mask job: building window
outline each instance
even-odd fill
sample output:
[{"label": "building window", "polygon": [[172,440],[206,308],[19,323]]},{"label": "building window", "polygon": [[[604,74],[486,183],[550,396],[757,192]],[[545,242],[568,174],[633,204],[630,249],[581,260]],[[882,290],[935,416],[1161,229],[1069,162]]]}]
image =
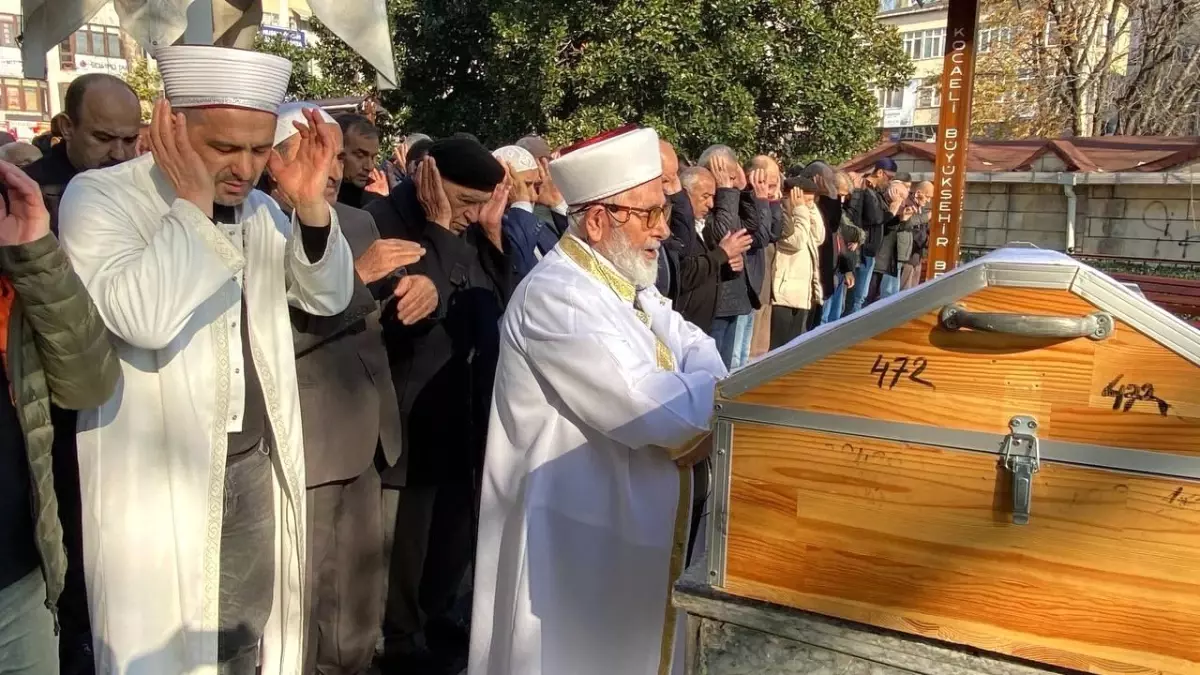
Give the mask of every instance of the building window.
[{"label": "building window", "polygon": [[980,53],[988,52],[992,44],[999,42],[1010,42],[1012,39],[1012,29],[1007,27],[1001,27],[999,28],[983,28],[978,32],[977,43],[977,48]]},{"label": "building window", "polygon": [[3,109],[7,111],[38,113],[45,115],[49,113],[48,87],[45,81],[2,78],[0,82],[0,90],[3,100]]},{"label": "building window", "polygon": [[279,14],[275,13],[263,12],[262,25],[276,27],[281,27]]},{"label": "building window", "polygon": [[17,39],[21,32],[21,17],[13,14],[0,14],[0,47],[19,47]]},{"label": "building window", "polygon": [[119,59],[124,58],[119,28],[112,26],[89,24],[80,29],[59,47],[62,54],[114,58]]},{"label": "building window", "polygon": [[899,109],[903,107],[904,93],[903,89],[886,90],[876,89],[877,106],[882,109]]},{"label": "building window", "polygon": [[939,108],[941,103],[940,98],[940,88],[936,86],[926,86],[918,89],[916,93],[917,97],[917,102],[916,104],[918,108]]},{"label": "building window", "polygon": [[912,60],[940,58],[944,55],[945,28],[939,28],[927,30],[903,32],[901,36],[904,50]]},{"label": "building window", "polygon": [[895,10],[898,6],[898,0],[879,0],[879,12],[886,12]]}]

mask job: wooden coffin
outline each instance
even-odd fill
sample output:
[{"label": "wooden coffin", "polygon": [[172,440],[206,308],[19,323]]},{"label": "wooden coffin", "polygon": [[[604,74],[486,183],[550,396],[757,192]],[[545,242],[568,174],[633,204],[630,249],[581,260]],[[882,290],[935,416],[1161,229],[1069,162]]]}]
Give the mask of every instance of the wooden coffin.
[{"label": "wooden coffin", "polygon": [[732,375],[722,386],[718,408],[709,563],[712,584],[733,594],[1061,667],[1097,673],[1200,673],[1200,332],[1104,275],[1061,254],[1031,249],[1005,249],[806,336]]}]

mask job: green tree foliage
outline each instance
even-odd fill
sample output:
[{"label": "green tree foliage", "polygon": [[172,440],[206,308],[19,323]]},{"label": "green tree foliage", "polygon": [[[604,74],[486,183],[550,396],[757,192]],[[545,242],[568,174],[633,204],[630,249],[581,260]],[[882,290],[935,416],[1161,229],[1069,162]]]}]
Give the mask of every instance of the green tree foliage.
[{"label": "green tree foliage", "polygon": [[[764,151],[789,161],[817,157],[840,160],[868,147],[876,140],[876,106],[871,86],[901,87],[912,70],[894,29],[875,21],[876,0],[390,0],[389,8],[401,82],[397,90],[383,94],[383,103],[407,129],[438,135],[470,130],[488,145],[504,144],[532,131],[547,134],[554,144],[563,144],[630,121],[653,126],[694,159],[709,143],[724,142],[746,155]],[[327,83],[317,86],[298,78],[307,91],[358,93],[373,82],[374,72],[331,36],[320,35],[320,46],[305,51]]]},{"label": "green tree foliage", "polygon": [[158,70],[150,66],[148,59],[144,55],[134,59],[124,77],[139,99],[141,106],[142,122],[150,122],[154,103],[160,96],[162,92],[162,82]]}]

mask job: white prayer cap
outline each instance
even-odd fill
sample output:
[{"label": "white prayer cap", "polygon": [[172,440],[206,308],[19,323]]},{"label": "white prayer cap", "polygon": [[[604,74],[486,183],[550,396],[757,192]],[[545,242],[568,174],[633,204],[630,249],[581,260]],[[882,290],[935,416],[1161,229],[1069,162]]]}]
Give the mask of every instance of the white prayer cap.
[{"label": "white prayer cap", "polygon": [[327,124],[336,124],[336,120],[316,104],[309,102],[289,102],[279,107],[277,125],[274,140],[274,146],[278,146],[300,132],[293,123],[298,122],[305,125],[309,124],[302,113],[306,110],[316,110],[321,120]]},{"label": "white prayer cap", "polygon": [[662,169],[658,134],[651,128],[625,127],[576,144],[563,150],[560,158],[551,162],[549,168],[554,183],[569,205],[576,206],[598,201],[610,197],[661,177]]},{"label": "white prayer cap", "polygon": [[285,96],[292,69],[291,61],[280,57],[253,51],[201,45],[176,45],[156,48],[154,55],[161,75],[166,96],[173,108],[218,107],[234,107],[276,113]]},{"label": "white prayer cap", "polygon": [[537,170],[539,167],[537,162],[533,156],[528,150],[514,145],[501,147],[492,153],[495,158],[501,162],[509,164],[514,171],[520,172],[532,170]]}]

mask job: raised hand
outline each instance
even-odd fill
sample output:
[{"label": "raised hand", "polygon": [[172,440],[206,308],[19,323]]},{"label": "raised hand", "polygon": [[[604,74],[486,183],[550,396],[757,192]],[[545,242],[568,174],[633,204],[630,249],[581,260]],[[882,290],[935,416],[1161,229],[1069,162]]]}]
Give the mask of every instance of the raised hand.
[{"label": "raised hand", "polygon": [[294,159],[288,163],[276,150],[272,150],[268,165],[278,190],[289,203],[293,205],[301,223],[308,226],[319,227],[329,226],[331,215],[324,193],[329,179],[330,166],[337,147],[336,138],[315,110],[305,109],[303,113],[306,124],[293,122],[300,136],[299,145]]},{"label": "raised hand", "polygon": [[408,144],[403,141],[396,145],[392,157],[392,161],[398,171],[402,174],[406,173],[408,150]]},{"label": "raised hand", "polygon": [[426,252],[422,246],[414,242],[398,239],[378,239],[355,262],[356,271],[363,282],[369,284],[382,279],[397,269],[414,263],[420,260]]},{"label": "raised hand", "polygon": [[802,203],[804,199],[803,194],[799,187],[792,187],[789,191],[787,197],[787,202],[790,207],[794,208]]},{"label": "raised hand", "polygon": [[542,187],[538,194],[537,203],[552,208],[559,206],[565,200],[553,181],[548,167],[550,159],[543,158],[539,161],[540,177],[542,183]]},{"label": "raised hand", "polygon": [[215,194],[214,177],[188,139],[185,115],[173,113],[167,99],[160,99],[155,105],[149,135],[150,148],[157,168],[162,172],[174,189],[178,197],[192,203],[208,216],[212,217]]},{"label": "raised hand", "polygon": [[514,178],[511,172],[506,170],[506,175],[503,181],[494,189],[491,197],[481,210],[479,214],[479,223],[490,240],[499,250],[503,250],[502,222],[504,214],[507,209],[509,195],[513,187]]},{"label": "raised hand", "polygon": [[756,198],[766,200],[770,198],[770,190],[768,184],[766,170],[760,169],[750,171],[749,182]]},{"label": "raised hand", "polygon": [[524,202],[533,203],[537,197],[534,188],[518,177],[515,168],[510,164],[506,163],[507,178],[510,180],[512,185],[510,195],[512,202]]},{"label": "raised hand", "polygon": [[730,166],[730,162],[725,158],[719,155],[712,157],[708,168],[714,177],[717,188],[729,188],[734,187],[733,181],[731,177],[732,170]]},{"label": "raised hand", "polygon": [[364,188],[366,192],[370,192],[382,196],[387,196],[389,193],[389,186],[387,176],[379,167],[372,170],[370,180],[366,187]]},{"label": "raised hand", "polygon": [[8,207],[0,199],[0,246],[13,246],[31,243],[44,237],[50,233],[50,217],[44,203],[40,187],[19,168],[7,162],[0,161],[0,180],[7,189]]},{"label": "raised hand", "polygon": [[725,252],[731,261],[735,258],[741,258],[742,254],[749,250],[752,242],[752,237],[745,229],[728,232],[719,243],[719,247]]},{"label": "raised hand", "polygon": [[433,157],[428,156],[420,163],[415,180],[419,200],[425,212],[426,219],[449,230],[452,217],[452,211],[448,196],[445,191],[440,174],[437,168],[436,161]]}]

